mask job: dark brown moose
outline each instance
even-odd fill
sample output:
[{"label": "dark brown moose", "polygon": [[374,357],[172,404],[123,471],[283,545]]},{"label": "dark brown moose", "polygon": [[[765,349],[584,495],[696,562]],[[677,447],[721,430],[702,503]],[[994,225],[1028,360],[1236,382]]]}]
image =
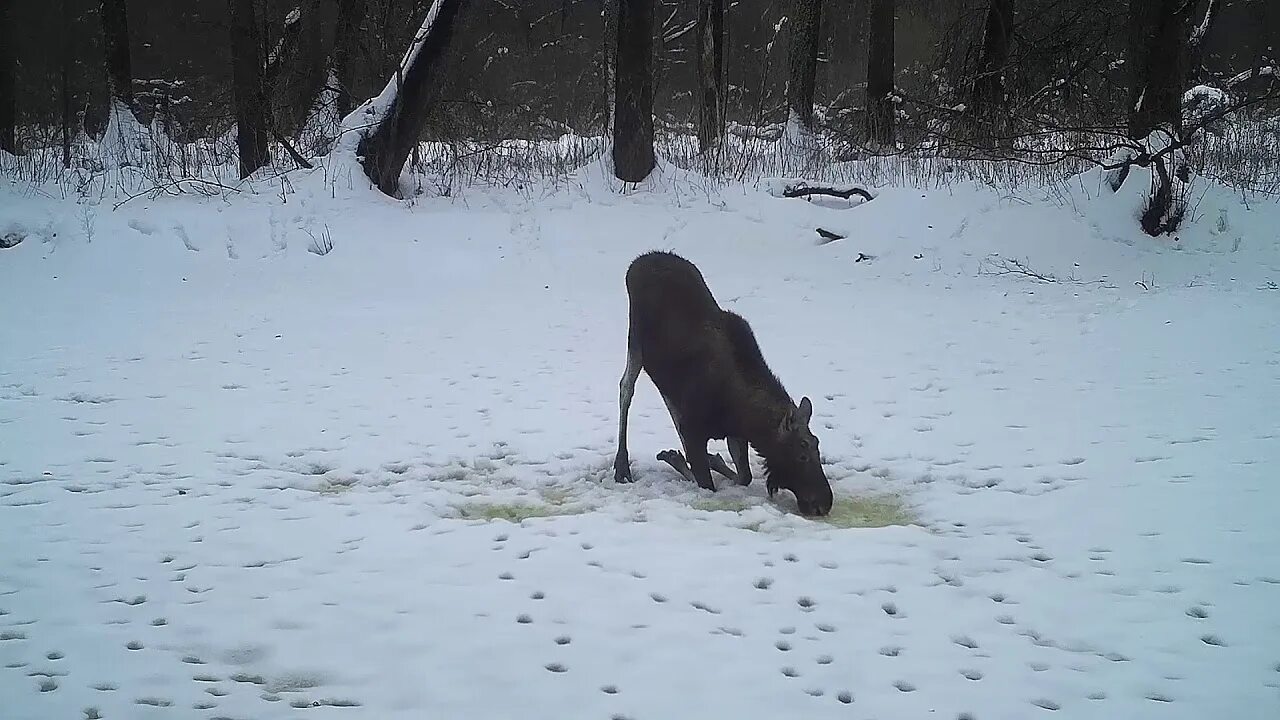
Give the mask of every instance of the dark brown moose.
[{"label": "dark brown moose", "polygon": [[[793,492],[800,511],[807,515],[827,515],[834,498],[822,466],[817,437],[808,429],[813,407],[807,396],[797,405],[765,362],[750,326],[742,317],[719,307],[696,265],[669,252],[654,251],[641,255],[631,263],[626,274],[629,309],[627,366],[620,382],[618,447],[615,463],[615,481],[631,482],[627,437],[628,414],[638,376],[643,369],[657,387],[669,411],[685,452],[666,450],[657,455],[687,479],[714,492],[711,469],[742,486],[751,484],[748,446],[754,447],[764,460],[770,498],[780,488]],[[720,456],[706,453],[709,439],[725,439],[737,473],[730,469]]]}]

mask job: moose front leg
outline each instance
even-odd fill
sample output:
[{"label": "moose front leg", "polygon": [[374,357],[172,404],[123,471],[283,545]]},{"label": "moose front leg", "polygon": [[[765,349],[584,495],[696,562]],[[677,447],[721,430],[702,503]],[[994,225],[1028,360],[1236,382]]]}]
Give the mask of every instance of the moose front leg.
[{"label": "moose front leg", "polygon": [[714,492],[716,488],[711,476],[709,456],[706,450],[707,440],[704,438],[696,441],[687,437],[682,432],[681,437],[689,467],[694,480],[701,488],[710,490]]},{"label": "moose front leg", "polygon": [[730,436],[727,440],[730,455],[737,470],[737,475],[735,479],[738,485],[747,486],[752,483],[752,475],[749,463],[749,449],[748,442],[744,439]]},{"label": "moose front leg", "polygon": [[732,482],[737,483],[739,475],[732,469],[728,465],[724,459],[718,454],[708,453],[707,456],[709,466],[711,470],[716,472],[723,476]]},{"label": "moose front leg", "polygon": [[616,483],[632,482],[627,443],[627,431],[629,411],[634,395],[636,382],[642,367],[642,361],[638,346],[629,330],[626,366],[619,384],[619,419],[616,456],[614,466]]}]

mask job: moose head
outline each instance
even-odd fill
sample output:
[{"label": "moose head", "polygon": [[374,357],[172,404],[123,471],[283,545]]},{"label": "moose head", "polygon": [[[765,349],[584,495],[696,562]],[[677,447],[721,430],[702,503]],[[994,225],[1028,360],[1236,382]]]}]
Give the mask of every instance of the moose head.
[{"label": "moose head", "polygon": [[799,510],[802,514],[823,516],[829,513],[833,504],[833,493],[822,466],[818,438],[810,431],[809,424],[812,414],[812,403],[808,397],[803,397],[798,406],[789,407],[778,424],[772,446],[763,452],[768,473],[766,487],[771,498],[778,489],[790,490],[796,498]]}]

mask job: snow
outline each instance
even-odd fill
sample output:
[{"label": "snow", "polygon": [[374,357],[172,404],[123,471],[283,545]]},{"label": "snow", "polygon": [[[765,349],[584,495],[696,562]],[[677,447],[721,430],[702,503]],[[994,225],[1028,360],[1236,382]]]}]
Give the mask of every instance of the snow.
[{"label": "snow", "polygon": [[[1133,219],[1148,181],[1141,168],[1114,194],[1098,170],[1073,179],[1066,190],[876,187],[873,201],[842,206],[771,196],[781,179],[711,190],[664,163],[650,184],[623,194],[594,163],[563,184],[392,201],[321,168],[291,175],[292,192],[149,198],[97,205],[91,244],[73,200],[0,181],[1,214],[27,241],[0,253],[0,281],[10,300],[0,336],[0,680],[5,720],[87,717],[611,718],[734,717],[983,718],[1272,718],[1280,699],[1280,565],[1275,468],[1280,460],[1280,204],[1207,184],[1179,238],[1146,238]],[[914,524],[852,529],[798,517],[789,494],[770,503],[761,483],[711,494],[684,483],[654,456],[677,441],[657,391],[642,377],[631,412],[632,487],[612,483],[618,381],[625,361],[626,263],[648,248],[672,248],[699,264],[718,300],[751,321],[766,357],[795,397],[811,396],[828,472],[839,498],[896,496]],[[1010,260],[1061,281],[1048,283],[1009,273]],[[327,228],[335,244],[326,256],[306,250]],[[818,246],[815,226],[849,237]]]}]

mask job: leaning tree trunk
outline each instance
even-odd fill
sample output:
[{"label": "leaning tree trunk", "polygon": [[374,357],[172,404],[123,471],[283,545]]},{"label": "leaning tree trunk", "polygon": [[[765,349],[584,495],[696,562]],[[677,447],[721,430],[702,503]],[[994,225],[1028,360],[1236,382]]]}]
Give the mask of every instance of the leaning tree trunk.
[{"label": "leaning tree trunk", "polygon": [[1005,114],[1005,73],[1009,55],[1014,17],[1013,0],[992,0],[988,8],[985,24],[983,45],[973,84],[971,102],[974,118],[983,132],[993,137],[1004,136]]},{"label": "leaning tree trunk", "polygon": [[107,76],[111,101],[118,101],[136,115],[132,88],[133,80],[130,50],[126,0],[101,0],[100,9],[107,68]]},{"label": "leaning tree trunk", "polygon": [[869,18],[867,97],[867,131],[870,141],[883,147],[893,147],[895,140],[895,104],[893,99],[895,66],[895,43],[894,0],[871,0]]},{"label": "leaning tree trunk", "polygon": [[236,119],[240,178],[245,178],[269,163],[269,144],[268,109],[264,87],[264,74],[265,62],[254,0],[229,0],[233,91]]},{"label": "leaning tree trunk", "polygon": [[619,0],[615,79],[615,115],[612,153],[615,177],[626,182],[639,182],[645,179],[655,167],[653,108],[653,40],[654,0]]},{"label": "leaning tree trunk", "polygon": [[1130,137],[1140,141],[1158,127],[1167,127],[1180,134],[1182,127],[1182,100],[1188,60],[1188,35],[1185,29],[1184,15],[1178,11],[1183,0],[1130,0],[1128,24],[1130,81],[1128,112],[1128,129]]},{"label": "leaning tree trunk", "polygon": [[697,57],[700,99],[698,134],[701,152],[705,153],[714,146],[721,136],[724,121],[723,98],[723,70],[724,0],[700,0],[697,33]]},{"label": "leaning tree trunk", "polygon": [[366,173],[382,192],[393,197],[398,194],[400,174],[409,155],[416,146],[430,110],[439,99],[449,55],[449,49],[458,16],[469,0],[434,0],[409,50],[402,61],[396,77],[391,79],[380,97],[388,104],[383,107],[375,129],[361,138],[357,150]]},{"label": "leaning tree trunk", "polygon": [[15,31],[11,20],[13,0],[0,0],[0,150],[14,154],[17,154],[16,121],[16,54],[14,48]]},{"label": "leaning tree trunk", "polygon": [[815,96],[816,76],[822,6],[821,0],[792,0],[790,22],[791,26],[788,50],[788,68],[787,101],[790,115],[806,130],[813,130],[813,108]]},{"label": "leaning tree trunk", "polygon": [[354,80],[352,59],[367,10],[367,0],[339,0],[332,63],[332,72],[337,83],[336,96],[336,108],[339,118],[344,118],[353,110],[352,91]]}]

